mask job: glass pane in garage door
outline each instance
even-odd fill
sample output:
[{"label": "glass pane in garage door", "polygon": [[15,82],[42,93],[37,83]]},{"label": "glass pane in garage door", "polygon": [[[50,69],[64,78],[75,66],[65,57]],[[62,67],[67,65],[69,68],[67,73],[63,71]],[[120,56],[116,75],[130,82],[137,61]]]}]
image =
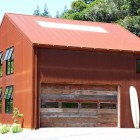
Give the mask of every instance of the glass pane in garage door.
[{"label": "glass pane in garage door", "polygon": [[97,107],[97,103],[81,103],[81,108],[85,108],[96,109]]},{"label": "glass pane in garage door", "polygon": [[78,108],[78,103],[71,103],[63,102],[62,104],[62,108]]},{"label": "glass pane in garage door", "polygon": [[59,107],[58,102],[41,102],[41,108],[58,108]]}]

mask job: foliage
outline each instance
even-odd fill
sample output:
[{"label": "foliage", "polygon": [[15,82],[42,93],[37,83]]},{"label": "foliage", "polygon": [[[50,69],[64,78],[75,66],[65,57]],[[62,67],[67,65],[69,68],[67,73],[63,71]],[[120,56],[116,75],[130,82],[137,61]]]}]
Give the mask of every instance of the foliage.
[{"label": "foliage", "polygon": [[66,5],[65,4],[63,12],[61,13],[60,17],[64,17],[62,16],[66,15],[64,14],[68,12],[68,9]]},{"label": "foliage", "polygon": [[117,18],[118,20],[118,10],[116,6],[113,2],[108,2],[102,1],[97,5],[96,5],[90,9],[91,10],[87,13],[86,18],[91,21],[96,21],[107,22],[116,21]]},{"label": "foliage", "polygon": [[21,132],[23,129],[22,129],[20,124],[18,124],[18,119],[24,117],[22,116],[24,115],[19,113],[19,109],[18,108],[14,108],[13,114],[14,122],[11,127],[12,127],[12,132],[15,133]]},{"label": "foliage", "polygon": [[84,13],[85,11],[84,10],[89,6],[83,1],[85,0],[78,0],[74,1],[71,5],[71,9],[67,10],[68,11],[64,13],[61,17],[67,19],[81,20],[85,20],[85,15],[84,17],[85,14]]},{"label": "foliage", "polygon": [[72,1],[71,7],[62,17],[62,18],[78,20],[96,21],[101,22],[109,22],[107,23],[115,22],[121,25],[130,31],[138,36],[140,36],[140,27],[139,23],[140,9],[140,0],[77,0],[73,2]]},{"label": "foliage", "polygon": [[85,20],[85,17],[83,13],[84,13],[84,11],[80,12],[72,12],[70,9],[67,14],[66,12],[65,15],[62,17],[68,19],[81,20]]},{"label": "foliage", "polygon": [[[15,133],[21,132],[23,129],[23,127],[22,129],[20,124],[18,124],[18,119],[24,117],[22,116],[24,115],[19,113],[19,109],[18,108],[14,108],[13,114],[14,122],[11,127],[12,132]],[[10,130],[10,125],[8,124],[2,124],[4,125],[0,124],[0,133],[3,134],[8,133]]]},{"label": "foliage", "polygon": [[22,129],[20,124],[14,123],[13,123],[11,127],[12,128],[12,132],[15,133],[21,132],[23,129]]},{"label": "foliage", "polygon": [[[108,23],[110,22],[114,22],[120,19],[123,19],[127,14],[127,9],[126,11],[125,7],[122,6],[124,1],[122,2],[122,0],[114,0],[116,1],[110,0],[99,0],[101,1],[97,1],[99,2],[97,3],[91,8],[90,9],[87,14],[86,17],[89,20],[93,21],[108,22]],[[122,5],[119,4],[122,3]]]},{"label": "foliage", "polygon": [[135,34],[140,37],[140,16],[134,16],[132,17],[128,16],[126,17],[122,20],[118,20],[117,22],[121,25],[127,29],[131,32]]},{"label": "foliage", "polygon": [[14,123],[18,123],[18,119],[24,117],[22,116],[24,115],[19,113],[19,109],[18,108],[14,108],[13,114],[14,122]]},{"label": "foliage", "polygon": [[82,0],[87,4],[89,4],[95,0]]},{"label": "foliage", "polygon": [[38,16],[40,16],[40,9],[38,5],[37,6],[36,11],[35,9],[33,15]]},{"label": "foliage", "polygon": [[39,7],[38,4],[36,10],[34,10],[33,14],[34,16],[38,16],[51,17],[49,14],[49,11],[47,7],[47,3],[46,5],[45,3],[43,12],[41,12]]},{"label": "foliage", "polygon": [[71,4],[71,8],[73,12],[78,12],[83,11],[86,7],[87,6],[86,3],[81,0],[77,0],[75,1]]},{"label": "foliage", "polygon": [[46,3],[44,6],[44,12],[40,15],[46,17],[50,17],[48,9]]},{"label": "foliage", "polygon": [[127,0],[129,7],[129,15],[134,16],[138,16],[139,15],[140,17],[140,0]]},{"label": "foliage", "polygon": [[56,18],[60,18],[60,15],[58,10],[56,13]]},{"label": "foliage", "polygon": [[10,130],[10,126],[7,124],[2,124],[4,125],[0,125],[0,133],[3,134],[8,133]]}]

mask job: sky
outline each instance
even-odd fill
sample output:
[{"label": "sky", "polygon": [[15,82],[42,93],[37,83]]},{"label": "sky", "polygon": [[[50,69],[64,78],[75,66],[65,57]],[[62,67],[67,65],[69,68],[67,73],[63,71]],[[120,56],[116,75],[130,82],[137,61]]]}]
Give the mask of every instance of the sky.
[{"label": "sky", "polygon": [[61,12],[64,11],[64,8],[66,4],[67,8],[70,8],[71,2],[75,0],[0,0],[0,23],[4,15],[4,13],[13,13],[22,14],[33,15],[34,10],[35,10],[38,4],[39,7],[41,12],[43,12],[44,8],[44,6],[46,3],[49,11],[49,14],[53,17],[55,17],[57,11],[59,11],[60,14]]}]

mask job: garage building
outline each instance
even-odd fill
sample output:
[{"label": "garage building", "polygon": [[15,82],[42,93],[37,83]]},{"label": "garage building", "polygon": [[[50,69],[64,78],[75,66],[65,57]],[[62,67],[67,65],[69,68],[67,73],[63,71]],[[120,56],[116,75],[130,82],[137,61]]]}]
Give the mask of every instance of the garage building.
[{"label": "garage building", "polygon": [[[81,21],[76,21],[61,19],[6,13],[0,27],[0,109],[0,122],[5,123],[12,123],[12,112],[14,107],[19,107],[20,112],[24,114],[24,119],[23,126],[27,128],[54,127],[123,127],[127,128],[134,127],[132,121],[129,96],[129,88],[131,85],[135,86],[138,91],[140,91],[140,40],[139,38],[117,24]],[[140,99],[140,93],[138,92],[138,96]]]}]

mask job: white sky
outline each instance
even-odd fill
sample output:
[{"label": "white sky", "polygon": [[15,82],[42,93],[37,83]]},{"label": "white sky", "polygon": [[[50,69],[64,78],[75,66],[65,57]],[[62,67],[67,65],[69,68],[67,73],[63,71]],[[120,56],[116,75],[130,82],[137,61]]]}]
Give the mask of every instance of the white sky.
[{"label": "white sky", "polygon": [[40,8],[40,11],[43,12],[44,7],[45,3],[46,3],[49,11],[49,14],[54,17],[55,16],[57,11],[59,11],[61,13],[64,9],[65,4],[68,8],[69,8],[71,4],[72,1],[75,1],[73,0],[0,0],[0,23],[4,15],[4,13],[14,13],[23,14],[32,15],[38,4]]}]

